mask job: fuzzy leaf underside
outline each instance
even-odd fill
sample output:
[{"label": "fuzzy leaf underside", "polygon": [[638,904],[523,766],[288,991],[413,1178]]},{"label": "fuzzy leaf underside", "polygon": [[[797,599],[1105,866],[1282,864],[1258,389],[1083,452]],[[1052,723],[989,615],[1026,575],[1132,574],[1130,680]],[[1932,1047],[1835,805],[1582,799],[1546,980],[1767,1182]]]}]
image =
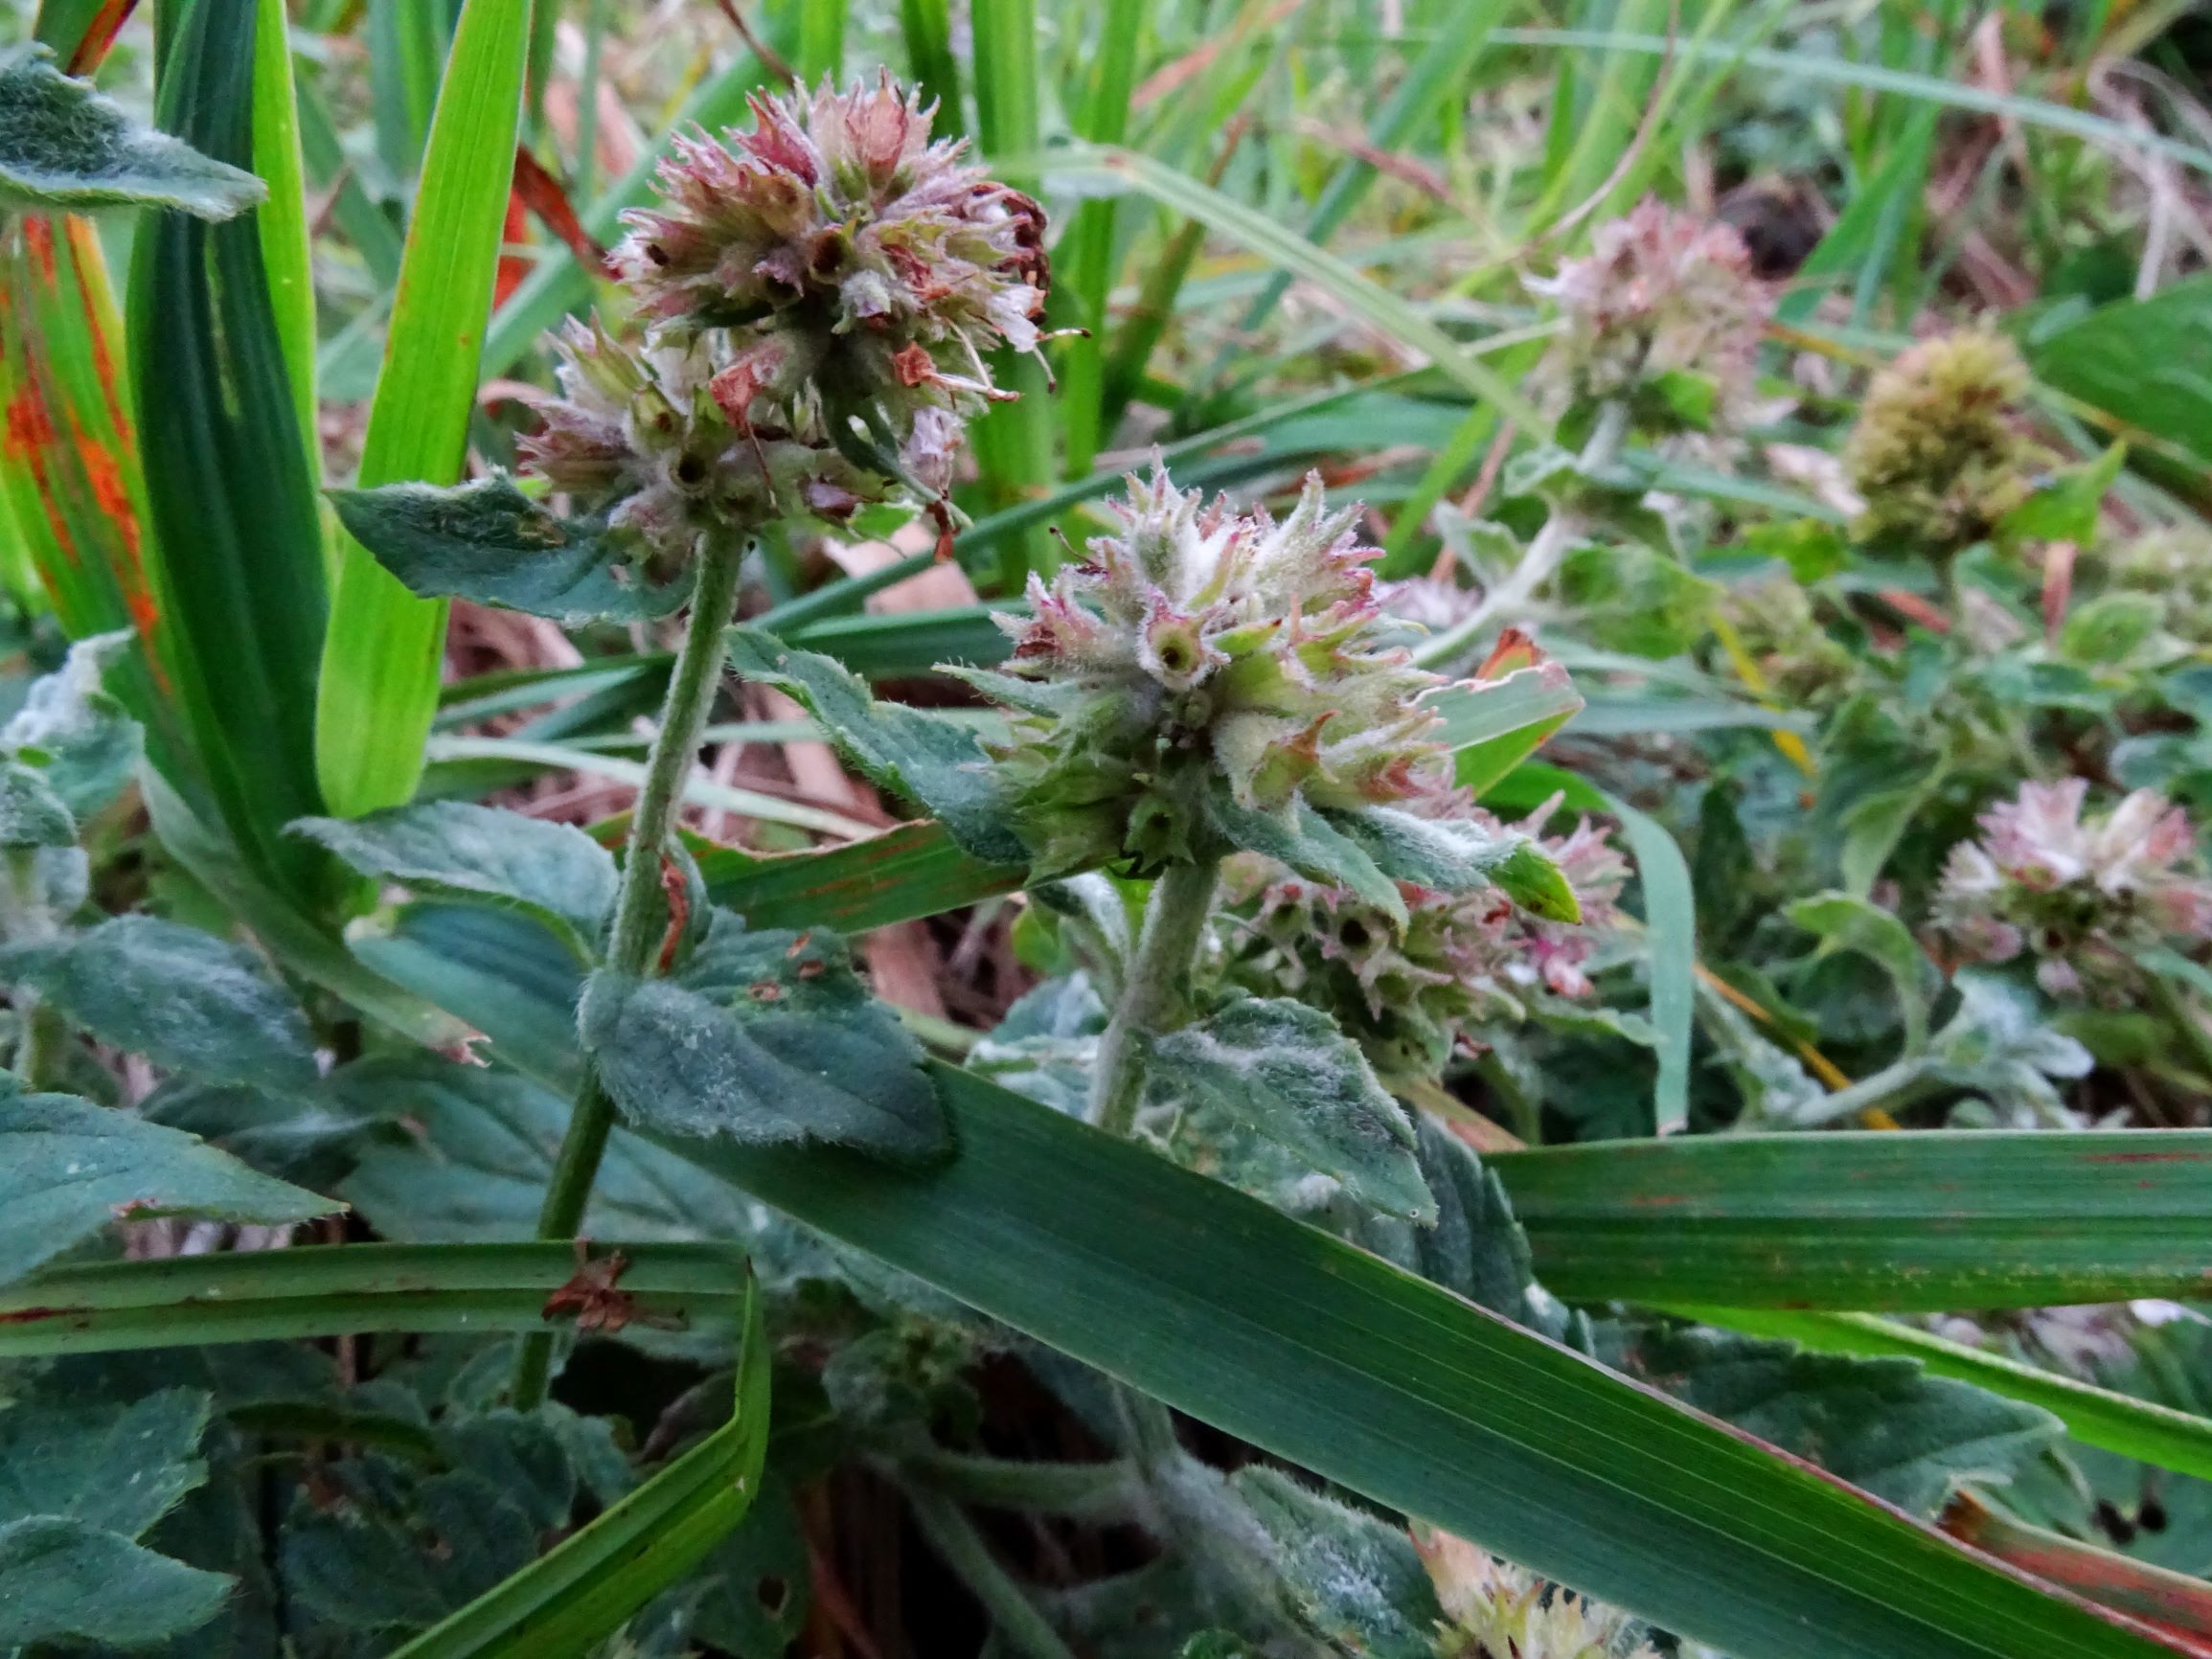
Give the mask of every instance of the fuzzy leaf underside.
[{"label": "fuzzy leaf underside", "polygon": [[1358,1049],[1320,1011],[1285,998],[1234,1001],[1204,1019],[1152,1040],[1152,1088],[1173,1095],[1188,1095],[1274,1142],[1310,1167],[1341,1182],[1352,1197],[1389,1214],[1426,1223],[1437,1211],[1415,1156],[1416,1135],[1404,1113],[1376,1079]]},{"label": "fuzzy leaf underside", "polygon": [[30,46],[0,56],[0,208],[80,211],[136,205],[175,208],[206,219],[228,219],[266,197],[266,186],[252,174],[204,155],[173,137],[135,125],[115,102],[94,90],[89,81],[64,75],[44,46]]},{"label": "fuzzy leaf underside", "polygon": [[505,475],[495,475],[448,489],[410,483],[329,491],[343,526],[387,571],[421,598],[459,598],[536,615],[572,626],[598,622],[651,621],[674,611],[689,594],[689,580],[681,578],[657,585],[643,580],[627,562],[628,549],[600,524],[560,517],[531,500]]},{"label": "fuzzy leaf underside", "polygon": [[748,1144],[798,1141],[831,1142],[903,1158],[926,1157],[946,1148],[946,1127],[917,1045],[888,1010],[873,1001],[854,974],[842,942],[825,930],[748,932],[731,913],[718,912],[706,939],[679,973],[649,981],[603,969],[585,984],[579,1027],[610,1098],[637,1125],[675,1134],[728,1137]]},{"label": "fuzzy leaf underside", "polygon": [[297,1004],[265,975],[250,953],[196,929],[138,914],[115,918],[80,934],[0,949],[0,976],[28,985],[102,1040],[172,1070],[213,1079],[281,1088],[312,1085],[317,1076],[311,1033]]},{"label": "fuzzy leaf underside", "polygon": [[602,846],[575,827],[467,803],[433,800],[353,819],[315,818],[299,821],[292,830],[321,844],[363,875],[398,881],[427,897],[449,898],[518,910],[547,924],[581,961],[592,959],[618,884],[614,859]]},{"label": "fuzzy leaf underside", "polygon": [[1012,828],[1013,808],[972,730],[922,711],[874,698],[865,683],[830,657],[788,648],[771,634],[738,626],[727,632],[731,666],[741,676],[775,686],[801,703],[828,728],[837,747],[871,782],[934,814],[968,852],[990,861],[1010,864],[1028,863],[1031,852]]},{"label": "fuzzy leaf underside", "polygon": [[7,1156],[0,1164],[0,1283],[12,1281],[101,1230],[121,1214],[140,1218],[167,1216],[273,1225],[302,1221],[341,1210],[345,1205],[262,1174],[189,1134],[66,1095],[37,1094],[0,1100],[0,1139]]}]

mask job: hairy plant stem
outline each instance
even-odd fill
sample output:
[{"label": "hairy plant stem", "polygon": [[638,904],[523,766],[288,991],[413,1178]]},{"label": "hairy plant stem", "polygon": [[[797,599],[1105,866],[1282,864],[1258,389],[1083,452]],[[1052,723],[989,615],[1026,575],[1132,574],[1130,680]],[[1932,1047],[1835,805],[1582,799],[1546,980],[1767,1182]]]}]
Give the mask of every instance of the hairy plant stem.
[{"label": "hairy plant stem", "polygon": [[[1551,513],[1511,574],[1488,592],[1466,618],[1421,643],[1414,650],[1415,661],[1425,668],[1439,670],[1471,649],[1494,622],[1510,623],[1525,611],[1586,526],[1582,512],[1561,506]],[[1608,470],[1617,462],[1629,432],[1629,411],[1627,403],[1612,399],[1600,408],[1590,435],[1577,460],[1577,469],[1585,476]]]},{"label": "hairy plant stem", "polygon": [[[608,970],[638,977],[653,973],[666,924],[661,868],[684,781],[692,766],[723,664],[723,630],[733,608],[744,538],[710,537],[702,550],[686,633],[673,668],[662,717],[649,756],[646,779],[633,812],[606,956]],[[588,1057],[572,1114],[547,1190],[536,1237],[545,1241],[576,1237],[612,1127],[613,1107]],[[530,1332],[521,1345],[510,1392],[516,1410],[531,1411],[544,1400],[549,1379],[553,1332]]]},{"label": "hairy plant stem", "polygon": [[1182,988],[1203,934],[1219,874],[1218,859],[1170,866],[1154,884],[1117,1003],[1101,1042],[1094,1070],[1088,1114],[1092,1123],[1113,1134],[1127,1136],[1133,1125],[1142,1091],[1144,1040],[1158,1032],[1180,1005]]},{"label": "hairy plant stem", "polygon": [[[11,1067],[33,1091],[55,1087],[60,1080],[69,1039],[69,1026],[61,1011],[22,983],[9,988],[18,1022],[18,1037]],[[0,907],[0,936],[11,942],[32,942],[53,938],[60,931],[41,895],[37,848],[24,847],[8,850],[4,907]]]}]

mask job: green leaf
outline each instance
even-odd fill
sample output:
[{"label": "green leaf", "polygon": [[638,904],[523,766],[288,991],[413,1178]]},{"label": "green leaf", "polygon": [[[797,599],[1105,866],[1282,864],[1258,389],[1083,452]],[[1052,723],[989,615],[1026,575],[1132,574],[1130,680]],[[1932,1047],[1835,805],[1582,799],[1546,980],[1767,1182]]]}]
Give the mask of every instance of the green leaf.
[{"label": "green leaf", "polygon": [[1334,1652],[1351,1652],[1381,1659],[1432,1659],[1437,1651],[1436,1631],[1443,1615],[1427,1575],[1405,1531],[1320,1494],[1277,1469],[1256,1465],[1237,1471],[1230,1484],[1274,1548],[1275,1563],[1300,1623]]},{"label": "green leaf", "polygon": [[829,657],[788,648],[773,636],[740,626],[727,631],[731,666],[740,675],[779,687],[800,702],[828,728],[838,748],[871,782],[929,810],[975,856],[996,863],[1025,864],[1029,851],[1010,826],[1010,804],[972,729],[909,707],[874,700],[865,684]]},{"label": "green leaf", "polygon": [[0,1171],[0,1282],[11,1282],[93,1235],[120,1216],[138,1218],[169,1216],[281,1225],[326,1216],[346,1206],[260,1173],[193,1136],[66,1095],[34,1094],[0,1101],[0,1127],[10,1153]]},{"label": "green leaf", "polygon": [[1926,1043],[1927,1008],[1940,976],[1901,918],[1862,898],[1840,892],[1829,892],[1792,902],[1784,914],[1791,924],[1821,937],[1820,955],[1837,951],[1853,951],[1872,961],[1893,982],[1906,1034],[1906,1051],[1915,1053]]},{"label": "green leaf", "polygon": [[[1294,796],[1273,812],[1239,805],[1224,788],[1209,791],[1204,804],[1214,830],[1232,847],[1266,856],[1313,880],[1348,890],[1403,925],[1408,915],[1396,882],[1365,846],[1321,811]],[[1374,830],[1375,838],[1395,843],[1414,837],[1391,834],[1399,826],[1387,825]]]},{"label": "green leaf", "polygon": [[1781,1338],[1824,1352],[1900,1355],[1918,1361],[1932,1375],[1952,1377],[2044,1409],[2063,1421],[2069,1435],[2078,1441],[2199,1478],[2212,1478],[2212,1420],[2087,1383],[1887,1319],[1866,1314],[1759,1309],[1681,1309],[1676,1310],[1706,1323],[1756,1335]]},{"label": "green leaf", "polygon": [[[0,1358],[115,1352],[389,1331],[478,1333],[545,1329],[545,1300],[572,1279],[579,1265],[570,1242],[536,1244],[360,1244],[184,1257],[56,1268],[0,1293]],[[744,1251],[737,1245],[698,1243],[595,1244],[627,1262],[618,1282],[637,1319],[679,1329],[731,1329],[740,1308],[734,1287],[744,1268]]]},{"label": "green leaf", "polygon": [[1206,1018],[1152,1040],[1147,1104],[1192,1101],[1281,1146],[1308,1167],[1337,1179],[1356,1201],[1425,1224],[1438,1214],[1416,1159],[1413,1125],[1377,1079],[1358,1049],[1323,1012],[1288,999],[1236,1000]]},{"label": "green leaf", "polygon": [[190,1630],[213,1617],[232,1589],[232,1579],[185,1565],[123,1537],[72,1520],[43,1517],[0,1526],[0,1644],[10,1648],[74,1638],[116,1648],[143,1648]]},{"label": "green leaf", "polygon": [[2058,653],[2068,662],[2094,668],[2125,665],[2155,641],[2168,615],[2168,603],[2161,597],[2144,593],[2121,592],[2099,595],[2068,612],[2057,641]]},{"label": "green leaf", "polygon": [[0,761],[0,848],[11,849],[74,847],[78,829],[74,817],[38,770],[12,760]]},{"label": "green leaf", "polygon": [[[467,0],[458,14],[431,122],[358,472],[365,488],[410,480],[448,486],[461,476],[513,178],[533,0]],[[438,694],[446,607],[415,598],[358,547],[341,537],[315,716],[316,765],[331,808],[343,817],[399,805],[413,795]]]},{"label": "green leaf", "polygon": [[1494,884],[1517,904],[1544,920],[1572,922],[1580,920],[1579,902],[1562,874],[1539,846],[1517,830],[1492,830],[1473,821],[1425,819],[1395,808],[1373,807],[1330,815],[1330,821],[1368,853],[1386,877],[1446,892],[1470,892]]},{"label": "green leaf", "polygon": [[2023,343],[2038,379],[2117,418],[2124,424],[2212,460],[2212,393],[2191,370],[2212,347],[2212,276],[2199,275],[2170,284],[2147,299],[2120,301],[2099,307],[2071,324]]},{"label": "green leaf", "polygon": [[164,1067],[209,1079],[285,1087],[312,1084],[317,1075],[311,1034],[297,1005],[266,977],[249,952],[196,929],[141,915],[113,918],[80,935],[0,948],[0,974],[29,985],[101,1039]]},{"label": "green leaf", "polygon": [[542,1557],[396,1652],[393,1659],[556,1659],[583,1654],[666,1588],[685,1576],[745,1517],[761,1487],[769,1427],[770,1352],[757,1288],[746,1281],[735,1408],[730,1420]]},{"label": "green leaf", "polygon": [[1704,635],[1719,589],[1671,557],[1642,543],[1575,547],[1562,562],[1556,580],[1559,597],[1575,616],[1577,630],[1602,648],[1657,660],[1679,655]]},{"label": "green leaf", "polygon": [[1493,682],[1452,687],[1429,698],[1429,705],[1446,717],[1439,739],[1454,750],[1455,784],[1472,791],[1477,798],[1524,761],[1584,707],[1584,700],[1562,665],[1548,661],[1516,670]]},{"label": "green leaf", "polygon": [[1912,1360],[1853,1358],[1804,1352],[1795,1344],[1672,1325],[1632,1327],[1600,1326],[1596,1353],[1608,1364],[1789,1452],[1813,1460],[1832,1473],[1915,1514],[1933,1517],[1961,1484],[2006,1481],[2022,1465],[2050,1447],[2061,1426],[2050,1413],[1949,1378],[1929,1376]]},{"label": "green leaf", "polygon": [[754,855],[736,849],[714,849],[700,855],[700,867],[714,902],[743,913],[754,925],[778,927],[821,924],[851,934],[967,906],[1017,890],[1027,881],[1025,867],[981,860],[964,850],[942,824],[933,821],[901,826],[858,843],[782,855]]},{"label": "green leaf", "polygon": [[63,75],[49,49],[33,44],[0,56],[0,208],[82,211],[121,205],[170,207],[208,219],[228,219],[266,197],[266,188],[254,175],[200,153],[176,138],[133,125],[118,105],[94,90],[89,81]]},{"label": "green leaf", "polygon": [[1491,1156],[1535,1249],[1537,1270],[1546,1285],[1573,1302],[1626,1301],[1722,1307],[1944,1310],[2048,1306],[2198,1294],[2212,1215],[2212,1132],[1879,1131],[1708,1137],[1589,1144]]},{"label": "green leaf", "polygon": [[[511,1073],[420,1055],[376,1058],[348,1067],[335,1078],[339,1099],[376,1119],[405,1117],[409,1135],[367,1148],[339,1190],[381,1237],[407,1242],[479,1241],[531,1239],[572,1101],[536,1081]],[[619,1129],[610,1138],[582,1225],[587,1236],[635,1240],[740,1239],[754,1231],[742,1199],[683,1161]]]},{"label": "green leaf", "polygon": [[527,914],[550,929],[581,962],[592,962],[616,891],[615,862],[603,847],[574,827],[465,802],[425,802],[353,820],[310,819],[294,826],[362,874],[399,881],[427,896],[483,902]]},{"label": "green leaf", "polygon": [[18,761],[34,764],[70,813],[81,819],[110,804],[135,772],[141,754],[140,731],[118,700],[103,689],[104,674],[128,647],[128,635],[117,633],[78,640],[60,668],[34,682],[17,712],[0,731],[0,746],[11,750]]},{"label": "green leaf", "polygon": [[2061,540],[2088,544],[2095,540],[2104,499],[2123,466],[2127,453],[2126,444],[2113,443],[2096,460],[2063,469],[2005,515],[1995,532],[2000,541]]},{"label": "green leaf", "polygon": [[815,1141],[849,1145],[901,1157],[925,1157],[944,1149],[946,1129],[916,1044],[887,1009],[874,1002],[853,973],[843,942],[824,929],[747,931],[736,916],[718,911],[703,943],[674,977],[645,980],[602,969],[585,983],[578,1025],[606,1091],[633,1125],[674,1134],[748,1142]]},{"label": "green leaf", "polygon": [[498,473],[450,489],[409,483],[329,491],[346,531],[400,584],[422,598],[456,597],[538,615],[574,626],[595,621],[636,622],[666,616],[683,602],[689,584],[679,580],[657,586],[630,577],[627,548],[601,526],[558,516],[524,495],[506,475]]},{"label": "green leaf", "polygon": [[17,1403],[0,1417],[0,1644],[8,1648],[72,1637],[137,1647],[190,1628],[210,1617],[231,1587],[229,1579],[185,1566],[133,1542],[207,1477],[206,1465],[196,1456],[212,1402],[206,1394],[169,1388],[122,1406]]},{"label": "green leaf", "polygon": [[[977,1079],[939,1070],[958,1154],[924,1170],[830,1150],[743,1146],[729,1140],[669,1142],[769,1203],[1161,1399],[1380,1503],[1430,1521],[1540,1573],[1745,1659],[2039,1659],[2052,1653],[2149,1657],[2158,1648],[2083,1606],[2003,1572],[1834,1481],[1256,1201]],[[1069,1170],[1081,1170],[1085,1201],[1067,1202]],[[1666,1549],[1623,1550],[1621,1539],[1667,1539]]]}]

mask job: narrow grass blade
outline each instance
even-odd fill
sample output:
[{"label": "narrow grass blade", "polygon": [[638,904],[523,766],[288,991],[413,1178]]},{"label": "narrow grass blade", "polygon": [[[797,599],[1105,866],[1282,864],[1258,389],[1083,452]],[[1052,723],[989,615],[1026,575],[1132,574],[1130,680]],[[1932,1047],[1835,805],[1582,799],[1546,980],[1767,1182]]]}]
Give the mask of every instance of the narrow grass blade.
[{"label": "narrow grass blade", "polygon": [[[1104,439],[1106,307],[1114,273],[1117,203],[1110,197],[1083,202],[1054,253],[1059,267],[1051,293],[1056,319],[1084,331],[1061,347],[1059,404],[1063,441],[1062,469],[1071,478],[1088,474]],[[1081,136],[1092,143],[1117,145],[1125,140],[1139,52],[1146,34],[1147,0],[1110,0],[1099,16],[1095,62],[1082,116]]]},{"label": "narrow grass blade", "polygon": [[2212,1656],[2212,1587],[2203,1579],[2155,1566],[2015,1519],[1970,1490],[1959,1493],[1943,1519],[1945,1530],[2028,1575],[2130,1615],[2176,1645],[2174,1649],[2202,1659]]},{"label": "narrow grass blade", "polygon": [[2062,1420],[2072,1437],[2124,1456],[2200,1478],[2212,1479],[2212,1420],[2143,1400],[1873,1315],[1774,1309],[1734,1309],[1678,1307],[1668,1309],[1701,1322],[1757,1336],[1783,1338],[1818,1352],[1867,1355],[1893,1354],[1918,1359],[1929,1371],[2041,1406]]},{"label": "narrow grass blade", "polygon": [[[2156,1645],[2080,1602],[2040,1590],[1812,1468],[1225,1187],[969,1075],[939,1067],[935,1073],[959,1152],[938,1167],[913,1170],[838,1152],[673,1140],[665,1144],[775,1206],[1159,1398],[1392,1508],[1419,1515],[1548,1576],[1746,1659],[2043,1659],[2043,1655],[2152,1655]],[[1665,1548],[1622,1549],[1622,1539],[1665,1540]]]},{"label": "narrow grass blade", "polygon": [[564,1659],[586,1652],[664,1589],[680,1579],[743,1519],[761,1487],[770,1419],[770,1355],[757,1286],[747,1273],[742,1296],[741,1339],[734,1411],[729,1420],[547,1554],[395,1652],[392,1659]]},{"label": "narrow grass blade", "polygon": [[1669,1138],[1665,1141],[1596,1143],[1499,1155],[1492,1161],[1530,1236],[1539,1278],[1568,1300],[1851,1310],[2001,1308],[2201,1294],[2212,1251],[2212,1131],[2141,1131],[2053,1135],[2000,1131],[1843,1132]]},{"label": "narrow grass blade", "polygon": [[910,79],[937,107],[933,131],[948,138],[966,132],[958,65],[951,49],[951,21],[948,0],[900,0],[901,25],[906,48]]},{"label": "narrow grass blade", "polygon": [[1634,861],[1644,904],[1649,983],[1649,1014],[1657,1038],[1658,1072],[1653,1098],[1654,1133],[1674,1134],[1687,1127],[1689,1075],[1697,965],[1696,908],[1689,868],[1671,832],[1649,816],[1608,793],[1605,807],[1619,821]]},{"label": "narrow grass blade", "polygon": [[[0,1359],[378,1332],[499,1331],[543,1329],[545,1299],[577,1273],[577,1258],[570,1243],[355,1244],[107,1262],[60,1268],[0,1290]],[[734,1244],[597,1244],[602,1258],[619,1250],[628,1262],[619,1284],[642,1314],[681,1321],[690,1328],[730,1329],[740,1318],[744,1252]]]},{"label": "narrow grass blade", "polygon": [[741,911],[755,927],[828,926],[852,934],[936,914],[1017,891],[1028,879],[1026,868],[987,863],[962,851],[941,825],[932,821],[906,825],[832,851],[779,855],[756,855],[726,848],[702,855],[699,866],[715,902]]},{"label": "narrow grass blade", "polygon": [[[175,625],[175,695],[222,824],[256,871],[302,902],[320,902],[329,867],[320,852],[286,837],[285,825],[322,810],[314,776],[312,697],[325,621],[321,522],[262,255],[262,233],[252,217],[212,226],[173,214],[142,218],[134,244],[128,330],[135,406],[160,414],[141,430],[148,521],[162,568],[151,586]],[[163,59],[158,97],[161,125],[212,157],[252,166],[257,8],[240,4],[190,8]]]},{"label": "narrow grass blade", "polygon": [[798,46],[794,65],[802,84],[811,88],[827,77],[835,81],[843,73],[847,18],[847,0],[811,0],[800,9]]},{"label": "narrow grass blade", "polygon": [[1548,432],[1550,426],[1506,379],[1401,298],[1389,292],[1341,260],[1285,228],[1260,211],[1135,151],[1112,148],[1076,147],[1051,154],[1048,170],[1063,179],[1128,185],[1325,289],[1362,321],[1425,356],[1438,370],[1534,435]]},{"label": "narrow grass blade", "polygon": [[[460,477],[512,176],[529,34],[530,0],[467,0],[438,101],[360,467],[363,488],[409,480],[449,485]],[[315,766],[330,810],[346,817],[403,803],[412,795],[423,762],[422,741],[435,713],[445,620],[445,602],[418,600],[348,536],[342,538],[315,716]]]},{"label": "narrow grass blade", "polygon": [[268,197],[257,212],[263,266],[310,476],[321,475],[315,383],[316,316],[300,128],[285,0],[257,0],[253,74],[253,153],[256,171],[268,186]]}]

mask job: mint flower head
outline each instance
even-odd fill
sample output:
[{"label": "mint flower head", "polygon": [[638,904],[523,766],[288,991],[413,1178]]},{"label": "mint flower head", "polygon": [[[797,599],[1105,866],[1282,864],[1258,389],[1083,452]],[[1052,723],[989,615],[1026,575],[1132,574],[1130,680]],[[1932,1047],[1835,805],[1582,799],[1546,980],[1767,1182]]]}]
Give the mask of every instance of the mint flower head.
[{"label": "mint flower head", "polygon": [[[1329,1012],[1384,1078],[1435,1077],[1456,1052],[1474,1048],[1483,1026],[1518,1023],[1546,996],[1578,1000],[1594,990],[1584,967],[1620,914],[1615,904],[1630,871],[1603,832],[1585,820],[1564,837],[1531,837],[1558,870],[1579,903],[1581,925],[1546,920],[1519,907],[1495,887],[1453,894],[1400,883],[1407,921],[1401,930],[1383,911],[1352,893],[1301,877],[1266,860],[1238,859],[1230,865],[1229,902],[1219,918],[1223,973],[1233,983],[1259,995],[1288,995]],[[1527,834],[1557,811],[1556,800],[1534,811],[1519,830]],[[1487,813],[1471,814],[1493,833],[1505,832]]]},{"label": "mint flower head", "polygon": [[2151,790],[2132,791],[2109,815],[2085,815],[2086,782],[2071,778],[2056,784],[2023,784],[2017,797],[1981,815],[1982,837],[1958,844],[1950,855],[1935,903],[1935,924],[1958,951],[1972,962],[2001,963],[2031,955],[2039,983],[2052,995],[2123,999],[2139,982],[2138,956],[2147,949],[2188,945],[2212,938],[2212,885],[2184,868],[2194,859],[2194,834],[2183,811]]},{"label": "mint flower head", "polygon": [[1915,344],[1874,376],[1843,452],[1850,486],[1867,504],[1852,527],[1861,540],[1897,542],[1943,557],[1980,541],[2031,492],[2038,452],[2021,428],[2020,415],[2030,385],[2027,368],[2010,339],[1988,330],[1967,330]]},{"label": "mint flower head", "polygon": [[810,97],[753,99],[754,129],[680,138],[659,170],[659,201],[625,215],[629,231],[612,260],[646,318],[670,332],[723,331],[728,345],[711,383],[717,403],[735,430],[825,428],[832,443],[880,451],[934,491],[946,488],[958,423],[999,397],[985,357],[1001,345],[1036,352],[1048,278],[1041,211],[1034,201],[960,161],[965,141],[930,141],[933,110],[885,78],[840,93],[827,80]]},{"label": "mint flower head", "polygon": [[1438,1659],[1657,1659],[1656,1649],[1643,1638],[1643,1626],[1629,1614],[1552,1583],[1453,1534],[1417,1525],[1412,1538],[1448,1622],[1435,1641]]},{"label": "mint flower head", "polygon": [[1677,211],[1649,196],[1627,216],[1597,227],[1588,257],[1564,262],[1553,279],[1528,281],[1530,290],[1554,300],[1565,325],[1542,371],[1574,406],[1630,399],[1643,419],[1667,425],[1670,406],[1679,419],[1687,376],[1709,386],[1712,423],[1729,424],[1750,398],[1758,343],[1772,306],[1768,290],[1752,274],[1749,252],[1733,227]]},{"label": "mint flower head", "polygon": [[1129,854],[1141,869],[1220,855],[1233,839],[1214,831],[1221,811],[1275,812],[1296,797],[1320,809],[1395,805],[1448,811],[1452,793],[1448,754],[1433,736],[1439,720],[1422,699],[1444,680],[1415,666],[1407,649],[1389,646],[1369,566],[1380,553],[1357,540],[1354,511],[1329,512],[1315,475],[1286,520],[1179,491],[1158,468],[1148,481],[1129,480],[1119,533],[1090,540],[1086,561],[1063,567],[1049,587],[1033,575],[1028,594],[1033,615],[998,619],[1015,641],[1006,674],[969,676],[1020,712],[1012,740],[994,750],[1041,868],[1051,871]]}]

